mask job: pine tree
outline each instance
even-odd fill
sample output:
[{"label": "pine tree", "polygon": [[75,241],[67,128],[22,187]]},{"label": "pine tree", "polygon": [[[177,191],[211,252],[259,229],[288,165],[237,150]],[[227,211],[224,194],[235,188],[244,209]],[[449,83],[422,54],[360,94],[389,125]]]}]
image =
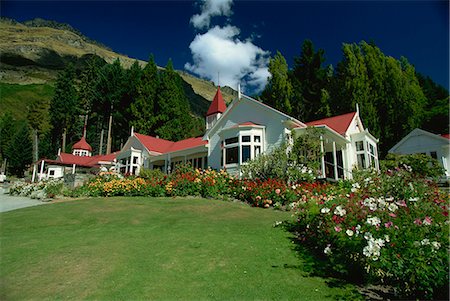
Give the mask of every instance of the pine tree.
[{"label": "pine tree", "polygon": [[133,125],[136,131],[143,134],[154,135],[156,120],[156,116],[155,105],[157,101],[158,93],[160,82],[157,66],[152,55],[149,58],[148,64],[143,68],[141,79],[137,87],[137,96],[131,105],[131,125]]},{"label": "pine tree", "polygon": [[32,163],[32,149],[31,134],[28,126],[25,122],[19,125],[16,133],[12,136],[11,141],[8,147],[6,154],[8,161],[8,169],[10,173],[19,177],[23,177],[25,169]]},{"label": "pine tree", "polygon": [[193,118],[190,114],[190,109],[188,100],[184,92],[180,76],[175,71],[171,60],[169,60],[165,69],[161,74],[160,79],[160,87],[158,95],[158,100],[154,110],[159,113],[156,119],[156,126],[155,133],[165,139],[176,141],[189,137],[194,129],[194,125]]},{"label": "pine tree", "polygon": [[293,88],[288,76],[288,66],[286,61],[282,54],[278,50],[276,55],[270,59],[268,69],[271,75],[265,88],[261,95],[261,97],[265,103],[287,114],[291,114],[292,110],[291,102],[293,95]]},{"label": "pine tree", "polygon": [[302,45],[302,50],[300,56],[294,58],[294,67],[290,75],[293,88],[295,92],[295,103],[292,103],[293,109],[293,114],[297,116],[301,119],[307,121],[328,117],[330,113],[329,104],[329,94],[327,86],[328,81],[327,72],[327,68],[322,67],[325,61],[325,53],[323,49],[319,49],[316,53],[312,41],[306,39]]},{"label": "pine tree", "polygon": [[63,72],[59,74],[56,83],[55,93],[50,103],[49,114],[52,127],[52,147],[53,153],[56,153],[61,138],[64,131],[66,129],[69,144],[75,137],[75,135],[80,126],[80,120],[79,116],[80,112],[79,102],[77,92],[75,86],[75,72],[73,65],[69,64]]}]

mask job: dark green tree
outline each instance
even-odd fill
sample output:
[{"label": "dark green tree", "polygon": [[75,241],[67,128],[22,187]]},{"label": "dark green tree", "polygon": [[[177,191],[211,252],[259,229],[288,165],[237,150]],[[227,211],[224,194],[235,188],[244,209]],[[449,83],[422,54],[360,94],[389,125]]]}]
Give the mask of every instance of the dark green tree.
[{"label": "dark green tree", "polygon": [[158,100],[154,110],[158,113],[156,124],[155,134],[156,134],[165,139],[176,141],[189,137],[196,132],[194,119],[191,115],[189,103],[183,89],[180,76],[175,71],[171,60],[169,60],[165,69],[160,76],[160,87],[158,95]]},{"label": "dark green tree", "polygon": [[8,111],[4,113],[4,114],[0,116],[0,156],[1,162],[0,160],[0,165],[2,164],[4,159],[7,158],[7,151],[8,147],[11,142],[11,139],[17,131],[16,129],[17,125],[16,121],[11,113],[11,112]]},{"label": "dark green tree", "polygon": [[153,55],[150,55],[148,63],[144,68],[142,72],[142,77],[137,87],[137,96],[131,105],[131,125],[133,125],[136,131],[143,134],[152,134],[156,123],[157,112],[155,110],[155,104],[157,103],[158,91],[160,84],[158,69],[154,59]]},{"label": "dark green tree", "polygon": [[8,161],[8,170],[10,173],[19,177],[23,177],[25,169],[32,163],[32,151],[33,149],[31,139],[31,134],[28,125],[25,123],[20,123],[17,129],[17,131],[12,137],[6,153]]},{"label": "dark green tree", "polygon": [[329,102],[330,98],[327,86],[329,80],[327,68],[323,67],[325,60],[325,53],[323,49],[319,49],[316,53],[312,41],[306,40],[302,43],[302,48],[300,56],[294,58],[294,67],[290,74],[292,85],[295,92],[294,100],[296,101],[292,103],[294,117],[295,116],[305,121],[314,120],[330,116],[330,109]]},{"label": "dark green tree", "polygon": [[293,90],[292,85],[288,76],[288,66],[286,61],[282,54],[278,50],[274,57],[270,59],[268,69],[271,75],[265,88],[261,95],[261,97],[265,103],[287,114],[292,114],[292,107],[291,102],[293,95]]},{"label": "dark green tree", "polygon": [[[66,130],[67,136],[67,140],[66,147],[76,138],[76,134],[80,129],[80,121],[79,114],[81,113],[77,90],[75,85],[76,75],[73,67],[70,63],[64,71],[59,74],[56,83],[55,93],[50,103],[49,114],[52,127],[52,150],[55,154],[60,144],[61,138],[64,131]],[[67,149],[62,151],[67,151]]]}]

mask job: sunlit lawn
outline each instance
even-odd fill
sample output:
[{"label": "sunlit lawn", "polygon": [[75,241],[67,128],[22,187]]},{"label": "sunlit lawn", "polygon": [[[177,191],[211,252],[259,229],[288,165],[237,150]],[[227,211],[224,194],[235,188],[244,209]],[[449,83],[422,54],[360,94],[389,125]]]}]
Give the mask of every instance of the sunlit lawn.
[{"label": "sunlit lawn", "polygon": [[309,276],[303,269],[303,261],[294,250],[288,234],[282,229],[273,227],[274,222],[291,218],[290,213],[249,207],[239,203],[200,199],[140,198],[126,198],[122,197],[72,201],[28,208],[0,214],[1,259],[0,276],[0,300],[49,299],[72,299],[123,300],[154,299],[203,300],[207,299],[232,300],[252,299],[265,300],[302,300],[351,299],[358,297],[350,287],[332,288],[327,285],[327,279]]}]

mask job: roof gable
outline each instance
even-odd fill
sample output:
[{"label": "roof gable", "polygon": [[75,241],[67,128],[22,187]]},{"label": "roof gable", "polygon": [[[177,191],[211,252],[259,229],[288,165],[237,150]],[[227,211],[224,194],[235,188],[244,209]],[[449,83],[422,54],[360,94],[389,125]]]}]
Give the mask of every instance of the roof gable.
[{"label": "roof gable", "polygon": [[162,153],[166,152],[172,145],[174,142],[167,140],[151,136],[141,134],[137,133],[134,133],[134,136],[150,151],[152,151]]},{"label": "roof gable", "polygon": [[84,136],[78,141],[78,142],[74,144],[72,148],[73,150],[77,149],[86,150],[90,152],[92,152],[92,148],[87,142]]},{"label": "roof gable", "polygon": [[345,114],[331,117],[313,121],[309,122],[306,123],[307,126],[312,126],[325,125],[342,135],[345,136],[346,133],[348,129],[356,114],[356,112],[353,112]]},{"label": "roof gable", "polygon": [[391,152],[395,152],[406,143],[409,139],[413,139],[416,137],[425,136],[429,138],[435,139],[437,141],[448,144],[448,138],[442,135],[438,135],[421,129],[417,128],[413,130],[396,144],[388,151]]},{"label": "roof gable", "polygon": [[211,104],[207,112],[206,116],[209,116],[213,114],[225,112],[227,107],[226,106],[225,102],[221,93],[220,86],[219,86]]}]

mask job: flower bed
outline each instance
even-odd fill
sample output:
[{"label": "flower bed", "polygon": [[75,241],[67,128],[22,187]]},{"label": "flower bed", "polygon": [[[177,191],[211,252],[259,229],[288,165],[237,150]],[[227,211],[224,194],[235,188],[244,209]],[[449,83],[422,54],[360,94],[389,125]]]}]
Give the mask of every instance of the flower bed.
[{"label": "flower bed", "polygon": [[448,195],[439,190],[434,184],[423,179],[414,178],[407,169],[397,170],[384,173],[363,173],[355,175],[355,181],[327,193],[326,197],[309,197],[294,204],[295,211],[298,218],[293,228],[298,237],[300,243],[328,260],[338,273],[363,276],[366,282],[387,284],[394,287],[397,295],[402,297],[427,298],[440,297],[447,292],[448,278],[448,246],[449,242]]}]

